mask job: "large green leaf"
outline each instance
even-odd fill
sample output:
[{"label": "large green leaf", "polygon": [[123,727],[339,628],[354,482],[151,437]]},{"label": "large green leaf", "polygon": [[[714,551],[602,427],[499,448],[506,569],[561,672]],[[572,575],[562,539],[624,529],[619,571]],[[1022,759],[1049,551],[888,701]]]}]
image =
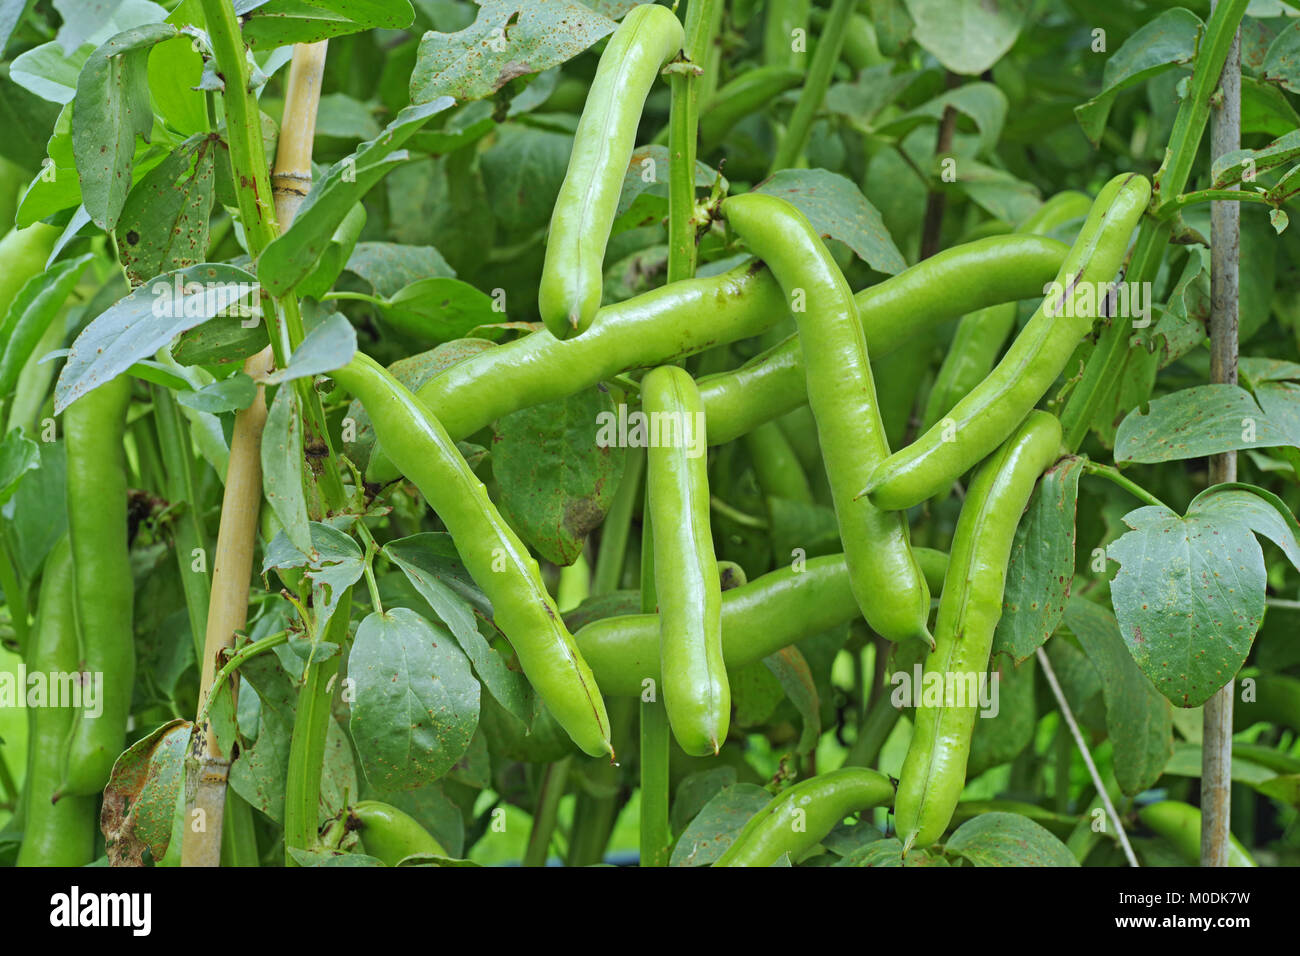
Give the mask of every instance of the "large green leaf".
[{"label": "large green leaf", "polygon": [[243,3],[244,8],[252,7],[243,17],[242,35],[251,50],[266,50],[291,44],[310,43],[373,29],[403,29],[411,25],[415,14],[409,0],[271,0],[260,4]]},{"label": "large green leaf", "polygon": [[934,56],[950,71],[967,75],[978,75],[989,69],[1012,47],[1025,21],[1030,4],[1025,0],[906,0],[907,11],[914,24],[914,36],[919,45]]},{"label": "large green leaf", "polygon": [[138,361],[153,355],[176,335],[219,316],[230,322],[251,321],[244,313],[251,296],[255,296],[256,279],[240,268],[223,264],[205,263],[165,274],[127,295],[95,318],[75,340],[55,388],[55,414],[83,394],[112,379]]},{"label": "large green leaf", "polygon": [[350,727],[367,779],[381,790],[413,789],[434,782],[454,766],[467,749],[478,722],[480,688],[463,653],[449,633],[406,608],[394,608],[385,613],[372,613],[361,623],[349,655],[349,676],[356,682]]},{"label": "large green leaf", "polygon": [[720,791],[700,811],[686,828],[674,847],[669,866],[706,866],[711,864],[727,850],[749,819],[765,807],[771,799],[771,793],[754,784],[738,783]]},{"label": "large green leaf", "polygon": [[136,136],[148,140],[154,121],[147,79],[147,54],[154,45],[178,34],[170,24],[154,23],[123,31],[93,51],[78,77],[72,117],[72,138],[83,201],[92,221],[107,231],[115,226],[131,185]]},{"label": "large green leaf", "polygon": [[214,139],[196,134],[186,141],[142,178],[129,192],[115,231],[119,257],[132,285],[137,286],[162,273],[198,264],[206,259],[209,221],[214,201]]},{"label": "large green leaf", "polygon": [[410,80],[411,102],[421,104],[442,96],[452,96],[459,102],[486,98],[513,79],[548,69],[571,59],[614,30],[615,22],[574,0],[484,0],[472,25],[454,34],[427,32],[421,40],[416,66]]},{"label": "large green leaf", "polygon": [[1065,613],[1065,621],[1099,674],[1107,716],[1107,730],[1114,749],[1114,769],[1116,778],[1124,794],[1135,795],[1156,784],[1173,751],[1171,706],[1135,664],[1120,635],[1118,622],[1107,610],[1079,596],[1070,600]]},{"label": "large green leaf", "polygon": [[1245,661],[1264,613],[1266,575],[1262,552],[1249,526],[1229,508],[1219,509],[1212,498],[1193,501],[1185,518],[1158,506],[1147,506],[1125,515],[1124,520],[1132,530],[1110,546],[1108,554],[1122,565],[1112,584],[1112,598],[1124,640],[1142,672],[1177,706],[1198,706],[1233,677]]},{"label": "large green leaf", "polygon": [[1050,867],[1077,867],[1079,863],[1065,844],[1036,822],[1014,813],[992,812],[978,815],[960,826],[944,846],[947,854],[961,857],[975,866],[996,867],[1045,866]]},{"label": "large green leaf", "polygon": [[1016,531],[1006,577],[1002,614],[995,633],[993,653],[1010,655],[1017,663],[1028,658],[1054,633],[1064,611],[1074,572],[1076,524],[1075,517],[1078,489],[1084,458],[1065,457],[1045,472]]}]

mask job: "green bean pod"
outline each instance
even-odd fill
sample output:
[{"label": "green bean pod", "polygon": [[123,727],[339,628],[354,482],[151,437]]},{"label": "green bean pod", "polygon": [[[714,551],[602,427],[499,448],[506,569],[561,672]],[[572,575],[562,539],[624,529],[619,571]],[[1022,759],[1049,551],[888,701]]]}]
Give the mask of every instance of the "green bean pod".
[{"label": "green bean pod", "polygon": [[659,615],[664,704],[673,733],[684,752],[698,757],[717,753],[726,737],[730,718],[730,691],[721,648],[721,583],[712,539],[703,412],[692,377],[678,366],[662,366],[648,373],[642,381],[642,408],[652,422],[659,421],[658,440],[647,449],[647,498],[653,528],[654,568]]},{"label": "green bean pod", "polygon": [[895,453],[875,469],[864,489],[876,506],[888,510],[907,509],[942,491],[994,449],[1015,429],[1056,380],[1101,311],[1099,288],[1114,279],[1124,259],[1131,233],[1146,208],[1151,184],[1140,174],[1123,174],[1112,179],[1101,191],[1055,282],[1039,307],[989,376],[914,443]]},{"label": "green bean pod", "polygon": [[805,367],[809,403],[813,413],[856,597],[868,624],[884,638],[899,641],[915,637],[930,641],[927,625],[931,596],[911,551],[906,514],[880,511],[868,500],[854,497],[874,467],[888,456],[889,449],[879,411],[865,337],[854,298],[842,273],[812,226],[797,208],[776,196],[752,193],[726,199],[721,208],[730,225],[767,264],[793,304]]},{"label": "green bean pod", "polygon": [[[489,349],[439,372],[415,391],[455,441],[463,440],[509,412],[568,396],[628,370],[669,363],[715,346],[760,335],[790,315],[787,303],[773,275],[753,259],[717,276],[684,280],[602,308],[591,328],[580,336],[561,341],[540,331]],[[990,304],[1038,295],[1059,269],[1068,248],[1056,240],[1019,235],[994,237],[954,247],[855,295],[871,355],[878,361],[921,330]],[[699,379],[711,444],[724,444],[805,404],[806,390],[798,340],[795,335],[740,369]],[[371,458],[366,477],[377,484],[395,479],[399,474],[379,448]]]},{"label": "green bean pod", "polygon": [[[876,363],[923,330],[985,306],[1040,295],[1044,285],[1056,275],[1068,249],[1061,242],[1037,236],[1008,235],[990,237],[948,249],[854,296],[865,331],[869,354]],[[704,377],[697,382],[705,408],[712,444],[729,443],[767,420],[775,419],[808,401],[799,337],[792,336],[735,370]]]},{"label": "green bean pod", "polygon": [[135,669],[133,621],[133,579],[129,557],[126,466],[123,440],[133,380],[125,373],[78,398],[64,411],[63,424],[67,463],[66,503],[74,572],[76,617],[81,649],[81,670],[102,687],[102,712],[93,717],[78,711],[65,749],[65,773],[60,794],[93,795],[104,790],[116,759],[124,750]]},{"label": "green bean pod", "polygon": [[[25,785],[26,803],[23,837],[17,859],[17,866],[80,867],[92,862],[98,822],[94,796],[65,796],[57,802],[52,801],[61,776],[60,759],[75,717],[71,707],[39,706],[28,709],[29,744]],[[79,656],[75,619],[72,559],[66,536],[57,543],[46,560],[40,592],[38,618],[26,659],[28,674],[67,675],[78,672]]]},{"label": "green bean pod", "polygon": [[[1017,303],[1007,302],[986,307],[964,316],[960,321],[928,397],[921,427],[927,431],[986,377],[995,365],[1007,337],[1016,326]],[[1075,191],[1062,191],[1046,201],[1016,229],[1016,233],[1047,235],[1068,222],[1086,216],[1092,202],[1086,194]]]},{"label": "green bean pod", "polygon": [[[1172,845],[1189,865],[1199,865],[1200,859],[1202,824],[1202,812],[1197,807],[1177,801],[1166,800],[1153,803],[1139,809],[1138,817],[1141,822]],[[1254,867],[1258,865],[1234,835],[1229,834],[1228,866],[1239,867]]]},{"label": "green bean pod", "polygon": [[621,22],[603,52],[576,131],[566,175],[558,195],[551,220],[538,295],[538,308],[545,325],[560,340],[587,330],[601,305],[604,256],[624,178],[628,169],[645,100],[661,68],[683,45],[683,28],[669,8],[649,3],[635,6]]},{"label": "green bean pod", "polygon": [[782,93],[799,85],[804,76],[804,72],[785,65],[770,65],[745,71],[720,89],[702,111],[699,120],[699,133],[702,152],[707,152],[719,146],[731,130],[738,122],[751,114],[764,108]]},{"label": "green bean pod", "polygon": [[373,800],[363,800],[353,805],[349,810],[346,823],[347,829],[357,832],[363,852],[380,860],[388,866],[395,866],[404,858],[418,854],[423,855],[450,856],[440,843],[415,819],[403,811],[386,803]]},{"label": "green bean pod", "polygon": [[561,619],[555,603],[544,586],[536,560],[500,514],[442,426],[411,393],[371,358],[360,353],[331,376],[365,406],[379,439],[398,468],[412,480],[448,530],[471,577],[493,603],[493,618],[516,652],[524,674],[577,745],[589,755],[612,754],[606,709],[597,683]]},{"label": "green bean pod", "polygon": [[788,853],[793,861],[823,840],[833,828],[851,814],[880,806],[889,806],[894,800],[894,786],[889,777],[875,770],[853,767],[821,774],[796,784],[774,798],[746,823],[731,845],[712,865],[719,867],[768,867]]},{"label": "green bean pod", "polygon": [[[721,594],[722,653],[727,667],[732,670],[750,664],[799,641],[860,617],[843,553],[810,558],[796,566],[771,572]],[[606,695],[633,696],[641,694],[644,680],[662,681],[658,614],[646,613],[605,617],[581,627],[573,638]],[[914,552],[933,592],[941,588],[948,557],[942,552],[917,547]]]},{"label": "green bean pod", "polygon": [[951,820],[964,785],[972,734],[979,704],[964,693],[958,707],[957,691],[983,679],[988,668],[994,633],[1002,612],[1005,577],[1015,530],[1040,474],[1056,459],[1061,439],[1060,420],[1045,412],[1033,411],[1019,428],[979,469],[969,487],[955,531],[936,622],[936,644],[924,660],[923,675],[938,675],[944,680],[945,698],[938,706],[926,706],[918,688],[914,688],[915,715],[913,736],[901,772],[896,809],[896,828],[906,847],[931,845],[941,836]]}]

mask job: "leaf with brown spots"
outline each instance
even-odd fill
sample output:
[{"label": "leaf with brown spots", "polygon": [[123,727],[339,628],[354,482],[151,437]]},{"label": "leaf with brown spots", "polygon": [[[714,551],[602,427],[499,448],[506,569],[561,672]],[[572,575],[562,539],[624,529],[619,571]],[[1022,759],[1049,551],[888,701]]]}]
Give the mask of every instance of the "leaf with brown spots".
[{"label": "leaf with brown spots", "polygon": [[586,5],[568,0],[488,0],[481,3],[476,21],[464,30],[449,34],[430,31],[423,35],[410,84],[411,102],[417,105],[448,94],[460,102],[486,98],[518,76],[541,72],[573,58],[615,29],[615,22]]},{"label": "leaf with brown spots", "polygon": [[1122,565],[1112,584],[1112,598],[1123,638],[1139,667],[1164,695],[1177,706],[1193,707],[1203,703],[1237,674],[1249,652],[1264,614],[1266,574],[1262,551],[1249,526],[1230,510],[1220,510],[1203,496],[1194,501],[1184,518],[1162,507],[1148,506],[1129,513],[1123,518],[1132,530],[1110,546],[1108,554]]},{"label": "leaf with brown spots", "polygon": [[1021,815],[999,811],[980,814],[961,825],[946,844],[945,851],[952,856],[958,856],[975,866],[996,867],[1044,866],[1049,867],[1078,867],[1079,863],[1065,844],[1039,824]]},{"label": "leaf with brown spots", "polygon": [[191,722],[178,719],[164,724],[129,748],[116,762],[105,790],[101,821],[110,866],[144,866],[144,852],[148,850],[153,861],[161,860],[170,842],[173,820],[182,783],[184,757],[192,726]]}]

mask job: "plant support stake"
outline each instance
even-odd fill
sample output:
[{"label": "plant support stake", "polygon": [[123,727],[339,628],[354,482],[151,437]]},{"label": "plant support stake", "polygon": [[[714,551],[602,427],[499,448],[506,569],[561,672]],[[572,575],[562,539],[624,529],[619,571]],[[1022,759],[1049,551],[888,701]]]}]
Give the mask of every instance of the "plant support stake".
[{"label": "plant support stake", "polygon": [[[1232,679],[1206,702],[1203,712],[1201,865],[1205,867],[1227,867],[1229,858],[1233,707],[1236,680]],[[1234,201],[1211,202],[1211,379],[1213,383],[1237,384],[1240,205]],[[1240,30],[1236,32],[1220,80],[1221,101],[1211,116],[1211,161],[1240,148],[1241,100],[1241,65]],[[1231,451],[1211,457],[1208,470],[1211,485],[1237,480],[1236,453]]]}]

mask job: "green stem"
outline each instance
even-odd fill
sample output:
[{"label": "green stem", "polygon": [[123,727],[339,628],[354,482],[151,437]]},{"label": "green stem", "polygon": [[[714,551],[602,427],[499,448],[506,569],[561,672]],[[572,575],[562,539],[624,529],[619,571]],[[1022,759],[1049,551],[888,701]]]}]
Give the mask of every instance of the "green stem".
[{"label": "green stem", "polygon": [[728,504],[716,496],[711,496],[710,502],[711,509],[721,515],[730,519],[743,526],[758,529],[767,529],[767,522],[760,518],[741,511]]},{"label": "green stem", "polygon": [[4,795],[5,803],[10,810],[16,807],[19,797],[19,791],[14,777],[8,765],[4,752],[0,748],[0,792]]},{"label": "green stem", "polygon": [[[642,699],[639,706],[640,760],[640,865],[648,867],[666,866],[671,836],[669,809],[669,762],[670,730],[660,686],[656,686],[652,700]],[[648,503],[643,512],[641,571],[641,606],[644,613],[654,613],[657,609],[657,595],[654,577],[653,531]]]},{"label": "green stem", "polygon": [[29,625],[27,618],[27,597],[26,590],[20,586],[11,555],[9,536],[4,528],[0,527],[0,588],[4,593],[5,602],[8,607],[12,625],[20,654],[26,654],[28,645]]},{"label": "green stem", "polygon": [[887,692],[881,692],[870,705],[866,717],[862,722],[857,737],[845,758],[843,766],[873,767],[884,744],[901,716],[901,711],[894,707]]},{"label": "green stem", "polygon": [[[299,693],[290,747],[288,771],[286,782],[284,835],[287,866],[297,866],[290,849],[310,849],[316,841],[319,823],[320,788],[329,721],[333,719],[331,707],[335,679],[340,665],[340,655],[336,654],[325,660],[307,664]],[[350,587],[339,602],[322,639],[342,646],[347,635],[351,604]]]},{"label": "green stem", "polygon": [[625,463],[623,476],[605,520],[601,526],[601,532],[591,591],[594,596],[609,594],[619,588],[626,559],[627,545],[632,517],[640,494],[641,480],[645,465],[645,449],[634,448],[629,450]]},{"label": "green stem", "polygon": [[1286,610],[1291,610],[1300,611],[1300,601],[1277,598],[1265,598],[1266,606]]},{"label": "green stem", "polygon": [[564,794],[571,757],[567,756],[547,766],[544,772],[528,842],[523,859],[524,867],[544,867],[547,861],[551,840],[555,830],[559,804]]},{"label": "green stem", "polygon": [[696,265],[695,174],[698,126],[698,95],[704,63],[712,43],[712,32],[715,22],[714,9],[719,0],[691,0],[686,13],[683,60],[671,75],[671,98],[669,128],[669,253],[667,282],[671,283],[693,277]]},{"label": "green stem", "polygon": [[231,674],[249,659],[287,642],[288,638],[288,631],[282,631],[248,644],[233,654],[215,675],[212,688],[209,694],[208,703],[200,714],[196,723],[202,724],[206,721],[211,704],[220,689]]},{"label": "green stem", "polygon": [[1158,212],[1159,219],[1169,219],[1183,208],[1198,203],[1217,201],[1229,201],[1252,202],[1273,205],[1267,193],[1229,189],[1205,189],[1183,194],[1161,205]]},{"label": "green stem", "polygon": [[379,308],[387,306],[386,302],[380,297],[364,293],[345,291],[331,291],[323,296],[321,301],[347,300],[364,302]]},{"label": "green stem", "polygon": [[781,141],[770,169],[771,173],[794,166],[803,150],[815,115],[820,108],[841,52],[849,20],[857,5],[857,0],[834,0],[808,71],[807,77],[789,124]]},{"label": "green stem", "polygon": [[255,825],[251,806],[235,790],[227,788],[223,819],[221,861],[223,867],[256,867],[261,864],[257,846]]},{"label": "green stem", "polygon": [[177,404],[170,390],[154,386],[152,390],[157,431],[166,474],[166,493],[170,502],[180,506],[181,511],[173,527],[173,539],[197,661],[202,659],[210,597],[210,583],[206,572],[193,570],[193,552],[208,553],[206,538],[198,508],[199,499],[193,477],[191,443]]},{"label": "green stem", "polygon": [[1084,461],[1084,469],[1086,473],[1105,478],[1120,487],[1128,491],[1137,498],[1147,504],[1163,508],[1172,511],[1168,506],[1142,487],[1125,476],[1114,467],[1087,460]]}]

